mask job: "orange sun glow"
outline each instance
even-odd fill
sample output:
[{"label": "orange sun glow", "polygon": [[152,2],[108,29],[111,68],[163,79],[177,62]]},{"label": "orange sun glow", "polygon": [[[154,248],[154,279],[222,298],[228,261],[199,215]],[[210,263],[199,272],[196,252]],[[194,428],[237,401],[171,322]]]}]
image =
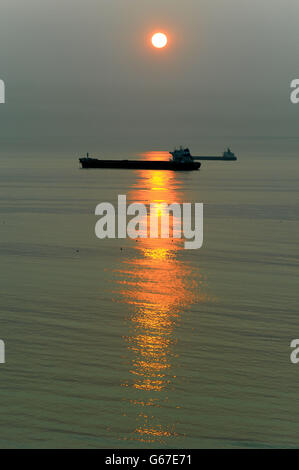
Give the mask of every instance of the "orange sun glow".
[{"label": "orange sun glow", "polygon": [[158,48],[162,48],[166,46],[167,44],[167,36],[163,33],[157,33],[152,36],[152,43],[154,47]]}]

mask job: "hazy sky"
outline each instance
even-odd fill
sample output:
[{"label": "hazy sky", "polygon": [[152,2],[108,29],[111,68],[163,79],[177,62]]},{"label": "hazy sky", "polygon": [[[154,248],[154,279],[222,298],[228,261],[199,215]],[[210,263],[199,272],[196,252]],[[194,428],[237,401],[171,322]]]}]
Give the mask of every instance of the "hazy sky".
[{"label": "hazy sky", "polygon": [[[128,148],[161,146],[167,148],[174,144],[200,141],[202,137],[225,136],[298,136],[299,106],[290,104],[290,80],[299,77],[298,57],[299,43],[299,0],[57,0],[1,0],[0,25],[0,76],[6,83],[6,104],[0,106],[1,142],[50,140],[56,137],[65,138],[71,143],[81,141],[83,148],[90,141],[93,146],[117,148],[125,144]],[[169,34],[169,46],[163,50],[154,50],[148,43],[149,36],[159,29]]]}]

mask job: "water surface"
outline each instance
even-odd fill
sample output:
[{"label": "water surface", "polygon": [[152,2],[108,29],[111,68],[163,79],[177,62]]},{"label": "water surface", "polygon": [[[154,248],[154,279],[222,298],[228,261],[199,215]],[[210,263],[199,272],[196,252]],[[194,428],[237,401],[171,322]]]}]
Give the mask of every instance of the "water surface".
[{"label": "water surface", "polygon": [[[6,364],[0,366],[0,443],[1,447],[167,447],[171,448],[260,447],[298,447],[298,366],[289,363],[290,341],[299,335],[298,310],[298,161],[293,156],[266,158],[261,155],[240,158],[238,162],[204,162],[200,172],[182,173],[150,171],[100,170],[79,170],[75,159],[55,154],[48,159],[28,155],[3,157],[0,166],[1,339],[6,343]],[[117,194],[126,194],[129,202],[204,202],[204,246],[198,250],[184,250],[181,240],[98,240],[94,233],[96,205],[101,202],[117,203]],[[160,158],[160,152],[148,153],[143,158]]]}]

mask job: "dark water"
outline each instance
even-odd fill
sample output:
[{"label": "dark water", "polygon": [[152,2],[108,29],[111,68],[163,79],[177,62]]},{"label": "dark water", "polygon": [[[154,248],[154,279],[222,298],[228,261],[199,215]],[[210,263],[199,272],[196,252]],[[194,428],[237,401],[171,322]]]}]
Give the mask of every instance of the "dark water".
[{"label": "dark water", "polygon": [[[6,365],[0,365],[0,447],[210,447],[298,447],[298,404],[299,366],[290,363],[290,340],[299,337],[298,304],[298,161],[292,157],[265,159],[260,156],[231,163],[203,163],[201,172],[183,173],[109,170],[79,171],[74,160],[60,156],[47,159],[16,157],[2,158],[0,176],[1,337],[6,343]],[[198,250],[184,250],[181,240],[98,240],[94,234],[96,204],[103,202],[117,203],[117,194],[127,194],[128,200],[142,202],[204,202],[204,246]]]}]

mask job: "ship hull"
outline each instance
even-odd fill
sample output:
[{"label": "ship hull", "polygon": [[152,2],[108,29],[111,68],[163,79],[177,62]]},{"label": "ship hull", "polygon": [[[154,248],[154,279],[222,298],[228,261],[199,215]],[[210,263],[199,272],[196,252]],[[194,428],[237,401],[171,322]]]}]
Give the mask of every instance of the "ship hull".
[{"label": "ship hull", "polygon": [[132,160],[101,160],[88,158],[83,158],[79,160],[83,169],[97,168],[124,169],[131,169],[154,170],[161,170],[184,171],[191,171],[198,170],[202,164],[198,162],[194,162],[178,163],[171,161],[154,161]]}]

